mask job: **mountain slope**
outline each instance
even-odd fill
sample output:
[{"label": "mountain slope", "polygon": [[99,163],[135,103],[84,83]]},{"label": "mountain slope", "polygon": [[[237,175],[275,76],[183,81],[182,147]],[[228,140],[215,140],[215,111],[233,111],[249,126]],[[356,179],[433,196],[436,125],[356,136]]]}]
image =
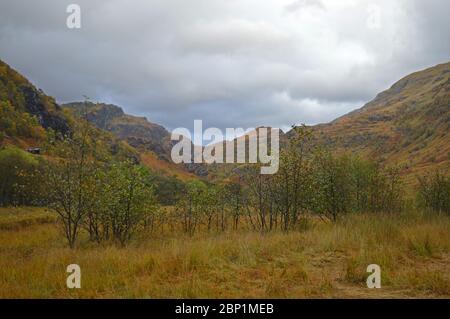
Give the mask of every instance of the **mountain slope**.
[{"label": "mountain slope", "polygon": [[317,143],[327,145],[332,151],[341,152],[351,152],[389,164],[398,164],[403,165],[405,174],[419,173],[425,170],[438,167],[446,169],[450,169],[450,62],[408,75],[396,83],[389,89],[377,95],[375,99],[365,105],[361,108],[339,118],[330,123],[313,126],[312,129]]},{"label": "mountain slope", "polygon": [[[75,115],[79,115],[66,110],[56,103],[54,99],[38,89],[24,77],[0,60],[0,150],[7,145],[11,145],[24,149],[31,147],[41,147],[46,144],[48,130],[51,129],[61,136],[69,135],[77,131],[77,121]],[[119,107],[103,104],[95,105],[91,103],[88,120],[95,124],[89,129],[98,142],[99,151],[117,158],[131,158],[150,168],[158,174],[170,177],[175,176],[182,180],[189,180],[197,177],[183,169],[162,159],[170,153],[170,148],[165,144],[170,138],[169,133],[161,126],[150,123],[145,119],[127,115]],[[83,110],[82,103],[69,108],[75,112]],[[54,156],[47,151],[42,154],[47,158]]]},{"label": "mountain slope", "polygon": [[100,129],[108,131],[116,137],[125,141],[139,151],[141,163],[168,176],[175,176],[182,180],[189,180],[197,177],[183,165],[177,165],[172,162],[170,156],[172,146],[171,135],[164,127],[150,122],[144,117],[137,117],[124,113],[123,109],[118,106],[110,104],[85,102],[75,102],[64,104],[63,108],[71,111],[77,116],[87,117],[86,119]]},{"label": "mountain slope", "polygon": [[[317,145],[326,145],[330,150],[338,153],[351,152],[388,164],[400,164],[405,174],[411,176],[436,168],[450,169],[450,61],[407,76],[396,83],[392,87],[376,96],[376,98],[362,107],[327,124],[316,125],[311,127]],[[53,99],[34,87],[29,81],[0,60],[0,144],[6,141],[24,146],[32,145],[34,141],[43,139],[43,130],[51,128],[62,134],[70,133],[71,125],[71,117],[62,110]],[[170,139],[170,134],[164,127],[150,122],[145,118],[132,116],[124,113],[118,106],[100,103],[78,102],[64,105],[64,109],[69,109],[78,116],[83,115],[102,132],[108,131],[115,138],[125,141],[139,151],[142,162],[160,169],[167,175],[176,175],[183,179],[194,178],[188,171],[204,176],[210,172],[217,176],[223,176],[215,164],[209,167],[200,164],[178,165],[171,163],[170,154],[173,143]],[[282,139],[281,143],[293,133],[288,132]],[[233,165],[228,165],[226,171],[232,171]]]},{"label": "mountain slope", "polygon": [[138,117],[126,114],[120,107],[111,104],[84,102],[75,102],[62,105],[63,107],[74,111],[77,116],[86,116],[87,120],[99,128],[103,129],[112,133],[118,138],[125,140],[132,146],[139,149],[153,152],[163,159],[168,160],[170,155],[170,149],[171,145],[170,138],[170,133],[162,126],[150,122],[144,117]]},{"label": "mountain slope", "polygon": [[66,135],[70,133],[70,126],[62,111],[61,107],[57,104],[53,98],[46,95],[40,90],[39,90],[24,77],[0,60],[0,131],[2,135],[0,139],[0,143],[7,141],[11,143],[33,144],[35,142],[43,139],[44,133],[43,129],[52,129],[62,135]]}]

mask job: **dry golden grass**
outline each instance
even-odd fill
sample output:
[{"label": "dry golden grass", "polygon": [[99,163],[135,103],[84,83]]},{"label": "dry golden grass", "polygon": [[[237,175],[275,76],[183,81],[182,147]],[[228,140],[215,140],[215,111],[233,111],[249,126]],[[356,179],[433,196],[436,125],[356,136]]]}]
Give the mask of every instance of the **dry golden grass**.
[{"label": "dry golden grass", "polygon": [[[341,297],[345,298],[372,297],[427,297],[450,298],[450,219],[445,216],[412,214],[396,215],[351,215],[336,224],[309,221],[302,231],[287,233],[276,232],[264,235],[250,232],[215,234],[200,234],[192,238],[179,234],[145,234],[136,239],[126,248],[117,247],[111,244],[99,246],[82,239],[79,248],[73,251],[67,248],[64,239],[54,223],[25,225],[18,229],[0,231],[0,298],[116,298],[276,298]],[[382,272],[382,289],[366,289],[366,266],[373,263],[380,264]],[[66,289],[66,266],[73,263],[79,264],[82,272],[82,288],[73,290]]]},{"label": "dry golden grass", "polygon": [[29,207],[16,207],[12,208],[0,208],[0,230],[15,230],[21,229],[26,226],[37,224],[44,224],[54,222],[56,222],[56,215],[51,212],[41,208]]}]

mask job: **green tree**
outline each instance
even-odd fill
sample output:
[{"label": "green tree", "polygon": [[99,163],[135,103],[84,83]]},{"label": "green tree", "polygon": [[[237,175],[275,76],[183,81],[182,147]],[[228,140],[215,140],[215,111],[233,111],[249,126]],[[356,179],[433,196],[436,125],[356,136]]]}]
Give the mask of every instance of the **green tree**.
[{"label": "green tree", "polygon": [[[308,209],[312,188],[312,172],[311,153],[312,149],[311,142],[311,132],[304,126],[299,126],[292,129],[293,134],[289,140],[287,146],[281,151],[280,158],[280,167],[278,173],[274,176],[273,191],[274,201],[282,219],[282,227],[285,231],[297,224],[300,215]],[[270,224],[273,224],[271,217]]]},{"label": "green tree", "polygon": [[450,215],[450,177],[443,174],[441,171],[438,170],[433,173],[422,177],[418,177],[419,185],[419,192],[418,197],[421,204],[430,209],[437,212],[444,212]]},{"label": "green tree", "polygon": [[156,197],[154,194],[154,188],[151,182],[150,173],[147,169],[142,166],[128,162],[115,163],[109,167],[104,177],[102,200],[98,203],[101,205],[99,211],[103,211],[105,218],[102,219],[104,223],[103,229],[110,228],[113,237],[124,246],[128,242],[139,226],[143,226],[148,218],[157,211],[157,206]]},{"label": "green tree", "polygon": [[228,206],[231,212],[233,229],[237,231],[244,203],[244,198],[242,181],[239,179],[235,180],[227,181],[222,187],[222,199],[223,205],[221,208],[221,228],[223,232],[226,226],[225,215],[225,208]]},{"label": "green tree", "polygon": [[55,210],[62,222],[64,233],[70,247],[74,249],[80,229],[85,220],[86,216],[93,210],[96,204],[98,191],[96,180],[98,165],[95,154],[95,140],[92,128],[87,121],[82,120],[76,128],[73,135],[62,140],[51,140],[51,147],[53,154],[56,158],[47,163],[43,180],[46,190],[46,201],[49,207]]},{"label": "green tree", "polygon": [[208,193],[207,195],[208,189],[205,183],[201,181],[197,180],[193,180],[186,184],[186,191],[183,197],[179,202],[177,206],[177,210],[181,215],[182,220],[183,228],[185,232],[192,236],[195,232],[198,226],[202,220],[207,205]]},{"label": "green tree", "polygon": [[15,147],[6,147],[0,151],[0,206],[14,205],[33,204],[39,199],[40,183],[39,177],[40,162],[32,155]]},{"label": "green tree", "polygon": [[320,151],[315,155],[314,162],[314,202],[311,206],[312,210],[328,217],[336,222],[339,216],[350,211],[352,206],[352,194],[351,179],[349,165],[349,160],[346,156],[337,158],[332,156],[330,152]]}]

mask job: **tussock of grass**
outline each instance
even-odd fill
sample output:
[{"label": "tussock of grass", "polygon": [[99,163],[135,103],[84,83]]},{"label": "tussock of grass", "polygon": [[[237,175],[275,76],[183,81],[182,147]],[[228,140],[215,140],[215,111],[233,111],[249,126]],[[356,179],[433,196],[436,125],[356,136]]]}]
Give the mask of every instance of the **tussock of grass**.
[{"label": "tussock of grass", "polygon": [[9,208],[0,208],[0,230],[17,230],[29,226],[39,224],[51,223],[56,221],[56,217],[55,214],[41,208],[31,207],[13,207]]},{"label": "tussock of grass", "polygon": [[[249,232],[214,234],[199,234],[192,238],[170,232],[162,236],[157,234],[142,236],[123,249],[112,244],[94,245],[82,238],[81,246],[75,250],[66,249],[63,237],[54,224],[36,224],[20,228],[0,231],[0,298],[20,297],[25,298],[77,297],[92,298],[121,297],[128,298],[245,298],[368,297],[450,297],[450,281],[448,272],[450,263],[450,220],[445,216],[413,214],[391,215],[368,214],[364,215],[348,215],[335,224],[314,220],[307,222],[308,226],[302,230],[288,233],[276,232],[263,235]],[[75,290],[66,289],[66,266],[73,263],[79,264],[82,271],[82,288]],[[367,266],[373,263],[380,265],[382,273],[382,289],[366,289]]]}]

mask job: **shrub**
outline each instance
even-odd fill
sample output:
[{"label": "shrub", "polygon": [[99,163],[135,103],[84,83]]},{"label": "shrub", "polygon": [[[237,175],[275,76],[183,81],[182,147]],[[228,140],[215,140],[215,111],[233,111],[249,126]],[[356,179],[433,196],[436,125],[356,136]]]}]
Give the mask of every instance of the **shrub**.
[{"label": "shrub", "polygon": [[38,172],[40,169],[40,162],[32,155],[18,148],[10,146],[0,150],[0,174],[1,178],[0,183],[0,206],[15,205],[29,205],[34,203],[34,201],[38,199],[38,195],[40,190],[38,176]]},{"label": "shrub", "polygon": [[419,183],[419,194],[418,199],[420,204],[434,211],[439,212],[444,212],[450,215],[450,177],[443,174],[439,171],[435,171],[435,172],[426,176],[422,177],[418,177]]}]

